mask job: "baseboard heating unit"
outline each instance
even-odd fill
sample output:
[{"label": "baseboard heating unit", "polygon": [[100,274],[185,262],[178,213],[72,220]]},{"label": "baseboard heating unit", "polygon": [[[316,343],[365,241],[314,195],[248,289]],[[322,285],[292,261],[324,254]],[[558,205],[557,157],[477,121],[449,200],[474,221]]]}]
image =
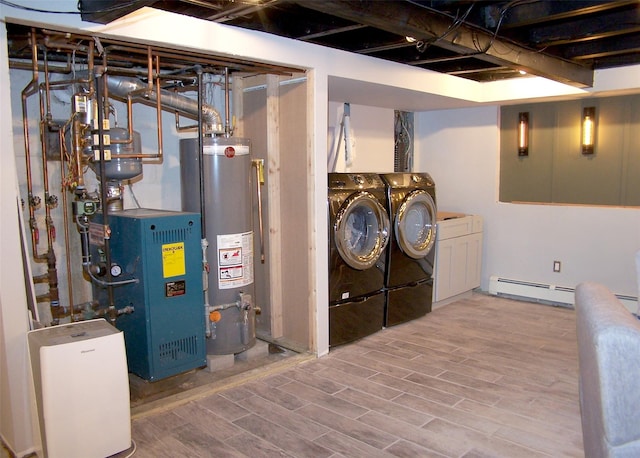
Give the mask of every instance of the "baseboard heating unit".
[{"label": "baseboard heating unit", "polygon": [[[521,298],[561,305],[573,305],[575,301],[574,295],[575,291],[575,287],[570,287],[540,283],[506,278],[497,276],[490,276],[489,289],[490,294],[508,297]],[[614,294],[628,310],[633,313],[638,313],[638,297],[632,296]]]}]

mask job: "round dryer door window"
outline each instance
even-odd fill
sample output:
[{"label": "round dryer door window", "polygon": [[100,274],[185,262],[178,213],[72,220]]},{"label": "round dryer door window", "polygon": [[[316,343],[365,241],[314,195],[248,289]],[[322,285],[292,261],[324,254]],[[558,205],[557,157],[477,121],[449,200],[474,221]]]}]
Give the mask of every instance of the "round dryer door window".
[{"label": "round dryer door window", "polygon": [[346,199],[337,214],[333,228],[336,246],[343,260],[351,267],[358,270],[368,269],[374,265],[383,252],[388,242],[389,226],[389,219],[385,209],[373,195],[367,192],[359,192]]},{"label": "round dryer door window", "polygon": [[434,245],[436,237],[436,206],[430,194],[424,190],[415,190],[408,194],[396,213],[395,226],[395,232],[396,240],[402,251],[411,258],[418,259],[427,255]]}]

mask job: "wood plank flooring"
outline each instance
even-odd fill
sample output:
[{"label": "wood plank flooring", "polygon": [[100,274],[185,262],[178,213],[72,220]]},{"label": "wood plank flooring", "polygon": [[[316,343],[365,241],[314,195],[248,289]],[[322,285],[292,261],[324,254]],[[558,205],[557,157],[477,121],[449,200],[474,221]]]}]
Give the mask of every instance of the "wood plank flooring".
[{"label": "wood plank flooring", "polygon": [[132,425],[137,457],[333,457],[366,458],[377,457],[582,457],[583,451],[578,398],[578,375],[574,312],[570,309],[517,301],[478,293],[435,310],[421,319],[383,330],[360,341],[333,349],[327,357],[308,360],[276,371],[264,370],[265,376],[255,376],[229,386],[200,392],[191,400],[171,402],[134,415]]}]

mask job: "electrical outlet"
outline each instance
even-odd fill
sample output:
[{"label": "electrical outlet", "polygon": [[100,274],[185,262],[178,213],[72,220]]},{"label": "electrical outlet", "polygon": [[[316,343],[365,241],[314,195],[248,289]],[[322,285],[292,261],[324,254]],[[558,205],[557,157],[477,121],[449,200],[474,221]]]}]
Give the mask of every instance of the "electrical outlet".
[{"label": "electrical outlet", "polygon": [[553,264],[553,272],[560,272],[561,270],[561,262],[559,261],[554,261]]}]

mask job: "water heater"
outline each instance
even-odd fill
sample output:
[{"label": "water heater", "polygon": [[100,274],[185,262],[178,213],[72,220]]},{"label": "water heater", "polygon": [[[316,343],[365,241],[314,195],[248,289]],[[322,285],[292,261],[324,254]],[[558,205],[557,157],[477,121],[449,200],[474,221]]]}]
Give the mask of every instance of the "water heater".
[{"label": "water heater", "polygon": [[198,138],[180,139],[182,206],[183,211],[200,211],[200,167],[203,167],[204,209],[206,236],[209,243],[208,256],[211,268],[208,277],[208,323],[207,354],[220,355],[240,353],[255,345],[255,312],[254,301],[255,295],[253,257],[253,236],[250,144],[248,139],[205,136],[203,147],[203,161],[200,165]]},{"label": "water heater", "polygon": [[[120,315],[116,321],[116,327],[124,332],[129,370],[144,379],[153,381],[206,365],[202,279],[200,214],[194,213],[137,208],[113,212],[109,214],[111,265],[113,299],[116,309],[132,308],[132,312]],[[90,228],[90,239],[93,262],[99,262],[104,255],[102,245],[104,241],[101,236],[101,215],[97,214]],[[94,294],[103,307],[109,305],[109,296],[107,288],[94,282]],[[136,282],[128,283],[133,278]]]}]

